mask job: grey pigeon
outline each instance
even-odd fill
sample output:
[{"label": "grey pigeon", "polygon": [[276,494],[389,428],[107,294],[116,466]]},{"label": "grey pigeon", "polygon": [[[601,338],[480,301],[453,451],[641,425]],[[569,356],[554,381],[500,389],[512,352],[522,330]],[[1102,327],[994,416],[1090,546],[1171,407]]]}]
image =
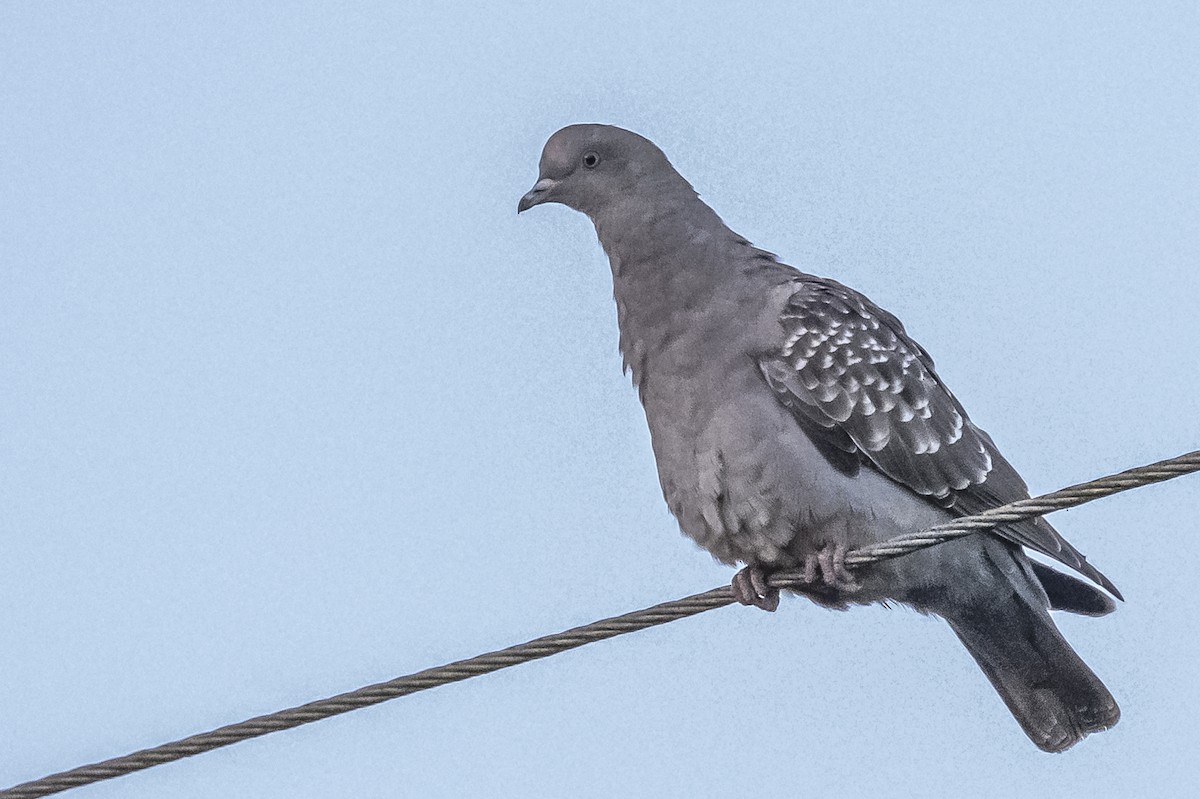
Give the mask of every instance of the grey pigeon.
[{"label": "grey pigeon", "polygon": [[894,601],[946,619],[1032,741],[1043,750],[1057,752],[1117,723],[1120,710],[1108,690],[1063,638],[1049,615],[1050,608],[1097,616],[1113,611],[1114,600],[1086,583],[1029,559],[1022,547],[1046,554],[1121,597],[1114,586],[1043,519],[1028,520],[851,572],[843,564],[846,551],[1029,496],[1026,484],[938,377],[929,354],[908,335],[898,319],[853,289],[790,267],[729,229],[651,141],[627,130],[605,125],[573,125],[556,132],[543,147],[537,183],[520,201],[517,212],[552,201],[587,214],[611,263],[623,359],[644,407],[665,500],[683,531],[725,564],[747,564],[733,579],[733,592],[740,602],[774,611],[780,595],[765,582],[771,570],[799,568],[806,577],[805,595],[828,607]]}]

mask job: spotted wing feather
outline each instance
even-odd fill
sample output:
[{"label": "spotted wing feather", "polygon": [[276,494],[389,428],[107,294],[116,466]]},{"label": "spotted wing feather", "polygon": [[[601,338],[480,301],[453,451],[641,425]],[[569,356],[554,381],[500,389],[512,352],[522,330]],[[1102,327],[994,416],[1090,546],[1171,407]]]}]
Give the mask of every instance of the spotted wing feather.
[{"label": "spotted wing feather", "polygon": [[[835,466],[852,474],[852,459],[877,470],[925,498],[962,516],[1029,496],[1026,484],[1002,456],[987,434],[972,423],[956,397],[939,381],[929,354],[907,335],[900,321],[856,292],[831,280],[808,278],[800,280],[781,317],[785,336],[780,350],[759,360],[766,381]],[[996,530],[1005,538],[1044,553],[1085,574],[1115,594],[1116,589],[1043,519],[1037,519]]]}]

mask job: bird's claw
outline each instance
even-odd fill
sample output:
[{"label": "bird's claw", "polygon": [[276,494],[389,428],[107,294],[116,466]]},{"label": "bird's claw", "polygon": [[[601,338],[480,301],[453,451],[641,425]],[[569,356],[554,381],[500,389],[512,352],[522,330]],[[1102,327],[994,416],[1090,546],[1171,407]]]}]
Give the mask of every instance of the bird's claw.
[{"label": "bird's claw", "polygon": [[812,584],[820,583],[824,587],[846,592],[854,592],[860,589],[861,585],[853,576],[845,565],[846,548],[844,544],[827,544],[816,553],[811,553],[805,556],[803,571],[803,579],[805,583]]},{"label": "bird's claw", "polygon": [[780,600],[780,590],[769,586],[766,573],[758,566],[747,566],[736,573],[731,582],[731,588],[734,598],[743,605],[752,605],[768,612],[773,612],[778,608]]}]

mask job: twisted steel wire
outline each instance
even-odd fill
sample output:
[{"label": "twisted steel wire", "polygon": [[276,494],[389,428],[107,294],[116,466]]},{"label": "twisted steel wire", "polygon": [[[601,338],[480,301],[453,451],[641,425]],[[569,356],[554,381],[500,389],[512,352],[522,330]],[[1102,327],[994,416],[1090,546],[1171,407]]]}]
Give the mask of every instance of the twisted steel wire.
[{"label": "twisted steel wire", "polygon": [[[0,799],[33,799],[142,770],[278,731],[285,730],[406,695],[503,669],[620,635],[667,623],[730,604],[734,601],[730,586],[721,587],[536,639],[504,649],[476,656],[191,736],[176,741],[54,774],[0,791]],[[937,525],[919,533],[901,536],[847,553],[846,566],[855,568],[904,555],[979,531],[1072,507],[1128,490],[1200,471],[1200,450],[1185,454]],[[799,572],[777,572],[768,579],[771,585],[783,588],[799,585],[804,580]]]}]

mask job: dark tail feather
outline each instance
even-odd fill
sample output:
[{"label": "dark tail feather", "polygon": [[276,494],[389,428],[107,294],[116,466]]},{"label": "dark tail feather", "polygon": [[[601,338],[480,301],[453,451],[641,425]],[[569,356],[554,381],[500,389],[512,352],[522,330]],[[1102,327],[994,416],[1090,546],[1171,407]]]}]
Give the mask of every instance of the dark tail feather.
[{"label": "dark tail feather", "polygon": [[1115,602],[1107,595],[1088,584],[1055,570],[1031,559],[1029,563],[1035,576],[1042,586],[1049,600],[1051,609],[1091,616],[1104,616],[1116,609]]},{"label": "dark tail feather", "polygon": [[984,604],[947,615],[947,621],[979,665],[1031,740],[1044,751],[1057,752],[1066,750],[1090,733],[1110,728],[1119,721],[1120,711],[1109,691],[1062,637],[1045,609],[1033,607],[1014,590],[1006,599],[993,596]]}]

